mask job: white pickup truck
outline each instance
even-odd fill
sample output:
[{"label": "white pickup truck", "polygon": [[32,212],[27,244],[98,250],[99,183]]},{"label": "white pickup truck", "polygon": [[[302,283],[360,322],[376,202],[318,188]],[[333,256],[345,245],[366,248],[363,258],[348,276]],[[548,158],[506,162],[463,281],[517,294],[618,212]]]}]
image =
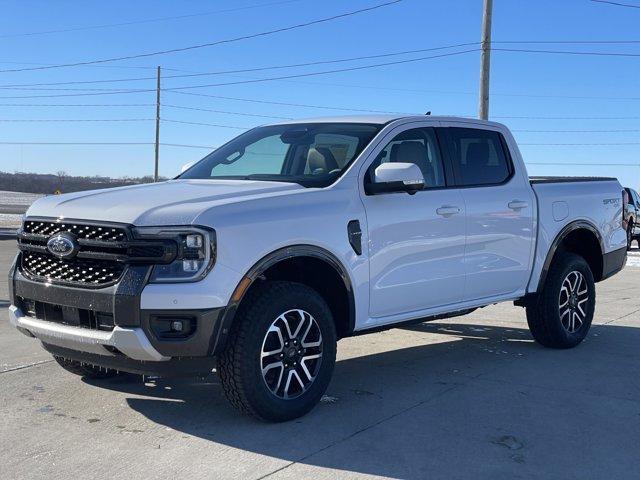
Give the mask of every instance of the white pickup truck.
[{"label": "white pickup truck", "polygon": [[10,273],[10,320],[21,332],[38,339],[67,371],[99,379],[125,372],[161,375],[200,374],[217,370],[226,396],[238,409],[268,421],[284,421],[311,411],[327,388],[335,365],[337,339],[409,323],[465,314],[481,306],[507,301],[525,307],[530,331],[537,342],[551,348],[573,348],[587,335],[595,310],[596,283],[620,271],[625,264],[627,239],[623,223],[623,188],[614,178],[529,178],[517,146],[508,129],[501,124],[464,118],[426,116],[416,117],[363,116],[303,120],[253,128],[222,146],[168,182],[44,197],[30,206],[18,235],[19,252]]}]

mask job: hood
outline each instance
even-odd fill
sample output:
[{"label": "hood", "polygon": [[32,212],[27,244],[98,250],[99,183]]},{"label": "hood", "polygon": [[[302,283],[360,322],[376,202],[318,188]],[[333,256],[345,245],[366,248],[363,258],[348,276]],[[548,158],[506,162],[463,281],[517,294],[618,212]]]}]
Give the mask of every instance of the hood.
[{"label": "hood", "polygon": [[299,191],[306,188],[294,183],[235,180],[173,180],[165,182],[47,196],[36,201],[27,211],[26,216],[50,217],[127,223],[140,226],[167,225],[189,225],[202,213],[213,207],[251,199],[275,196],[283,193]]}]

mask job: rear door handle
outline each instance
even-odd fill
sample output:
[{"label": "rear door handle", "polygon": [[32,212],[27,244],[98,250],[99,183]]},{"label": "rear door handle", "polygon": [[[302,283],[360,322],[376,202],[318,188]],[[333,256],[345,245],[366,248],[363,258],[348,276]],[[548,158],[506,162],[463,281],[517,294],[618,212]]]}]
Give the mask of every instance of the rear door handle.
[{"label": "rear door handle", "polygon": [[508,207],[513,210],[520,210],[528,207],[528,202],[524,201],[516,200],[514,200],[508,203]]},{"label": "rear door handle", "polygon": [[441,216],[446,217],[447,217],[458,214],[462,211],[459,207],[447,205],[445,205],[436,209],[436,213]]}]

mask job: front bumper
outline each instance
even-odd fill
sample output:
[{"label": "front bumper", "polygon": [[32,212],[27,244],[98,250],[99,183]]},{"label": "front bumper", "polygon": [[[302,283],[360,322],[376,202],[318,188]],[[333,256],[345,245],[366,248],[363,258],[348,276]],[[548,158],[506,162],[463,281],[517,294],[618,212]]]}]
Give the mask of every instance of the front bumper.
[{"label": "front bumper", "polygon": [[65,325],[26,316],[17,306],[13,305],[9,307],[10,323],[27,335],[38,338],[42,342],[60,347],[98,355],[111,356],[122,354],[133,360],[144,361],[166,361],[171,358],[163,355],[154,348],[142,328],[125,328],[117,326],[111,331],[102,331]]},{"label": "front bumper", "polygon": [[[10,322],[24,334],[41,340],[45,348],[55,355],[96,365],[136,373],[155,374],[167,376],[195,373],[200,374],[210,370],[215,355],[219,349],[219,333],[225,308],[193,309],[141,309],[141,296],[148,279],[148,267],[129,267],[119,283],[104,288],[90,289],[39,282],[25,277],[15,263],[9,273],[9,289],[11,305],[9,309]],[[183,338],[169,338],[157,327],[162,321],[172,317],[188,318],[196,328]],[[82,323],[72,323],[60,313],[50,315],[51,310],[58,308],[68,311],[82,311],[75,317],[92,316],[97,312],[108,315],[112,323],[108,329]],[[48,307],[33,310],[28,307],[32,301]]]}]

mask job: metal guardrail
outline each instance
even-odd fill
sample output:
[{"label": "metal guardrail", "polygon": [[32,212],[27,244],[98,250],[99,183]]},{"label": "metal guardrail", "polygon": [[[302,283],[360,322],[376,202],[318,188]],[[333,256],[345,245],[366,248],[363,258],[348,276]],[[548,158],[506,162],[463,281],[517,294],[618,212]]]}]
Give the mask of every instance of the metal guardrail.
[{"label": "metal guardrail", "polygon": [[9,228],[0,228],[0,240],[12,239],[16,239],[17,235],[17,229]]}]

